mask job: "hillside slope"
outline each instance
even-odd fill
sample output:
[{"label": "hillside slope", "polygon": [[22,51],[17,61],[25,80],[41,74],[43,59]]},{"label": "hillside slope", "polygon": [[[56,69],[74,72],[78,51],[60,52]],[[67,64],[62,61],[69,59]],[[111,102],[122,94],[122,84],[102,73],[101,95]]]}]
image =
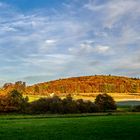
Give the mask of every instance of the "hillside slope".
[{"label": "hillside slope", "polygon": [[123,77],[117,76],[108,76],[98,75],[96,76],[87,76],[75,77],[63,79],[56,80],[48,82],[41,83],[30,86],[29,85],[26,89],[27,94],[38,95],[47,95],[51,93],[59,94],[68,93],[74,94],[79,93],[97,93],[101,92],[110,93],[140,93],[140,79],[134,78]]}]

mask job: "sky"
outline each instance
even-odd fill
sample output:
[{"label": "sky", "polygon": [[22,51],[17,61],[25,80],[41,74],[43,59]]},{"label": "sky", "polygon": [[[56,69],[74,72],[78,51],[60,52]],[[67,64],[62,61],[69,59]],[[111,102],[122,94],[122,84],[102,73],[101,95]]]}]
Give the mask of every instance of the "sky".
[{"label": "sky", "polygon": [[134,77],[140,77],[140,7],[139,9],[140,0],[0,0],[0,86],[7,82],[12,82],[21,80],[27,82],[27,84],[32,84],[67,77],[104,74],[119,75]]}]

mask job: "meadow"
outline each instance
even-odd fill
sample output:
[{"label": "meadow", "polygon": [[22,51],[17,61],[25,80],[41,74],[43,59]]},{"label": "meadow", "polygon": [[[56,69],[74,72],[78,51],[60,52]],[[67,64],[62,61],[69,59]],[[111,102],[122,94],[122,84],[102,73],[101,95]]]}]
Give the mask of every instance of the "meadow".
[{"label": "meadow", "polygon": [[[123,93],[106,93],[109,95],[114,98],[114,99],[116,102],[125,101],[140,101],[140,95],[139,93],[135,94],[131,94],[125,93],[121,94]],[[101,93],[80,93],[73,95],[72,93],[72,97],[75,99],[82,99],[87,100],[94,101],[97,95]],[[24,95],[24,97],[28,96],[29,100],[29,102],[31,102],[35,100],[39,100],[37,99],[47,97],[49,96],[41,95]],[[59,95],[59,97],[63,98],[67,97],[63,95],[64,96]]]},{"label": "meadow", "polygon": [[115,114],[111,115],[103,114],[95,114],[85,115],[87,114],[81,115],[83,114],[77,115],[41,115],[35,116],[25,115],[1,115],[0,118],[0,140],[31,140],[35,139],[42,140],[119,140],[132,140],[139,139],[140,135],[140,114],[132,113],[128,114]]}]

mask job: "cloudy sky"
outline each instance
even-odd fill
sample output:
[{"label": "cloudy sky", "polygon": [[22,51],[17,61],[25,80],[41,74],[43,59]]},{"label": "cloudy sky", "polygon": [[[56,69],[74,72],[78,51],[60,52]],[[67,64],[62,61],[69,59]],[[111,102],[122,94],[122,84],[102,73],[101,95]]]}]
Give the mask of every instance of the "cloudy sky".
[{"label": "cloudy sky", "polygon": [[105,74],[120,75],[136,77],[140,77],[140,4],[140,0],[0,0],[0,85],[6,82],[21,80],[25,81],[29,84],[51,80],[66,77],[85,75]]}]

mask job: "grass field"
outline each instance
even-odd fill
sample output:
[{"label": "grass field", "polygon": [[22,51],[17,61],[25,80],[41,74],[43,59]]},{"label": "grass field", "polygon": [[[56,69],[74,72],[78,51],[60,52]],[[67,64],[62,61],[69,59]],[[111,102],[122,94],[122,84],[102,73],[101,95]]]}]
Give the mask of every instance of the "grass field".
[{"label": "grass field", "polygon": [[134,140],[139,139],[140,135],[140,114],[129,114],[125,115],[121,115],[101,116],[70,116],[53,117],[39,116],[20,116],[14,115],[16,116],[4,115],[0,116],[0,140]]},{"label": "grass field", "polygon": [[[132,101],[130,100],[136,101],[140,101],[140,93],[131,94],[129,93],[130,94],[126,93],[106,93],[109,95],[113,97],[116,102],[129,100]],[[81,99],[94,101],[97,95],[101,93],[80,93],[78,94],[73,95],[71,96],[75,99]],[[44,95],[45,96],[41,95],[25,95],[23,96],[28,96],[29,98],[29,100],[30,102],[38,99],[44,97],[48,97]],[[61,98],[65,98],[67,96],[60,96]]]},{"label": "grass field", "polygon": [[131,109],[135,106],[140,105],[140,101],[134,100],[125,100],[127,101],[122,101],[116,102],[117,104],[117,110],[120,111],[127,112],[131,111]]}]

